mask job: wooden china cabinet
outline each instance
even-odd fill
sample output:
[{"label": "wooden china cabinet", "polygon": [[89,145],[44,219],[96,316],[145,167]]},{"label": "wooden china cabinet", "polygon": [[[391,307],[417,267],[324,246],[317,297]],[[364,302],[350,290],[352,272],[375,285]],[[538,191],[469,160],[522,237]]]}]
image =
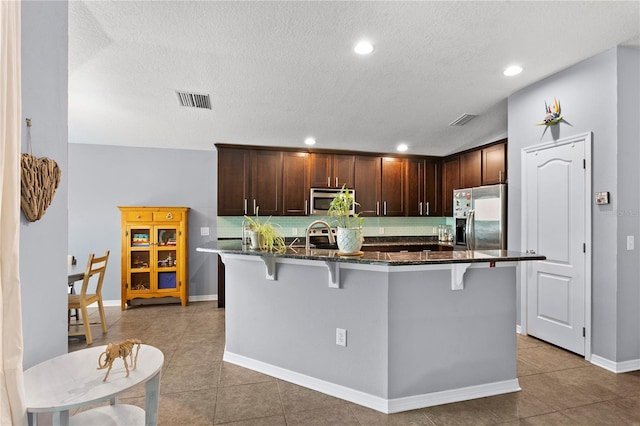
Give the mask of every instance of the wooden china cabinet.
[{"label": "wooden china cabinet", "polygon": [[188,251],[187,240],[189,207],[150,207],[120,206],[121,216],[121,310],[125,309],[132,299],[139,298],[144,299],[166,297],[180,298],[182,306],[186,306],[188,301]]}]

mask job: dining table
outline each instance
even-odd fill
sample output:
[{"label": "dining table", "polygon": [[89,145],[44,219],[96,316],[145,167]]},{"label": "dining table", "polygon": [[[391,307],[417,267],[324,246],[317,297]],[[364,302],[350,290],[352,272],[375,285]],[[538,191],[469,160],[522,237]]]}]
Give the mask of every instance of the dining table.
[{"label": "dining table", "polygon": [[81,266],[77,265],[68,265],[68,282],[69,286],[72,286],[72,284],[78,281],[80,281],[84,279],[85,268]]},{"label": "dining table", "polygon": [[[68,293],[75,294],[75,282],[84,280],[85,268],[76,264],[68,264]],[[70,310],[68,314],[69,320],[73,317],[77,320],[79,319],[78,309],[75,309],[75,312],[72,314]]]}]

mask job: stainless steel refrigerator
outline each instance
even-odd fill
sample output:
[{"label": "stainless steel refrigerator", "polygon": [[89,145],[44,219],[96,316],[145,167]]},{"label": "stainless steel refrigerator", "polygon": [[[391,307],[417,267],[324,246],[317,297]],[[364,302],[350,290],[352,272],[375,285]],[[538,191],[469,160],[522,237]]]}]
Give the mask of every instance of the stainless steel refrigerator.
[{"label": "stainless steel refrigerator", "polygon": [[506,230],[506,210],[507,206],[506,199],[506,184],[485,186],[454,190],[453,199],[453,206],[455,226],[455,242],[457,246],[464,246],[469,250],[487,250],[491,249],[506,250],[507,241]]}]

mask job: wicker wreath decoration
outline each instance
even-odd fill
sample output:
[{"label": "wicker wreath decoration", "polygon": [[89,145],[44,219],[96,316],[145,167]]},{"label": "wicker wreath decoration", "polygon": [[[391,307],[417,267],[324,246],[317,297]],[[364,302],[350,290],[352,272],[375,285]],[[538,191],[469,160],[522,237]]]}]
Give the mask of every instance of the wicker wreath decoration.
[{"label": "wicker wreath decoration", "polygon": [[27,219],[32,222],[36,221],[42,218],[52,201],[60,182],[61,174],[61,170],[55,161],[46,157],[38,158],[30,154],[24,153],[21,157],[21,207]]}]

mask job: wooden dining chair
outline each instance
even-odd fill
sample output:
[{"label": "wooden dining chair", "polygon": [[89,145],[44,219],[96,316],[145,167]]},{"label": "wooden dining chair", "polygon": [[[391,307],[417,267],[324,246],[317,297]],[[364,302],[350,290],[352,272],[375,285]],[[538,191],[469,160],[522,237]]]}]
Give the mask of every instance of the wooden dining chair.
[{"label": "wooden dining chair", "polygon": [[[82,317],[82,324],[71,324],[71,327],[78,327],[82,326],[82,330],[73,332],[69,331],[69,336],[78,336],[85,335],[88,346],[93,343],[89,318],[87,308],[90,305],[97,302],[103,333],[107,334],[107,325],[105,317],[103,301],[101,292],[106,268],[109,255],[108,249],[102,257],[95,257],[94,253],[90,254],[80,293],[74,294],[68,294],[68,309],[79,309]],[[89,290],[89,284],[95,282],[95,290]]]}]

